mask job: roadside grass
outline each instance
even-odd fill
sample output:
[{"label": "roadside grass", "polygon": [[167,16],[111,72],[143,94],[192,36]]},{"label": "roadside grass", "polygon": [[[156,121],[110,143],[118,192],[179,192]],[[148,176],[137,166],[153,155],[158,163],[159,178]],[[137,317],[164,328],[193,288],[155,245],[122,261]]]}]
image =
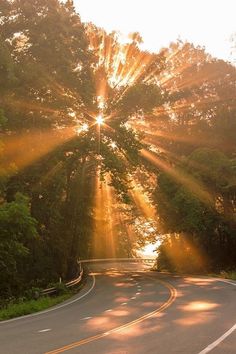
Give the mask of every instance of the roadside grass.
[{"label": "roadside grass", "polygon": [[[232,271],[222,271],[219,273],[194,273],[194,275],[199,275],[212,277],[216,277],[225,279],[229,279],[234,280],[236,281],[236,270]],[[167,272],[172,274],[185,275],[193,275],[193,273],[178,272],[171,271],[167,270],[162,270],[161,272]],[[159,272],[161,271],[156,268],[153,268],[150,270]]]},{"label": "roadside grass", "polygon": [[227,279],[229,279],[236,280],[236,271],[229,271],[225,272],[227,271],[224,271],[220,272],[220,277]]},{"label": "roadside grass", "polygon": [[40,298],[36,300],[32,300],[24,301],[17,303],[8,304],[5,308],[0,309],[0,321],[10,319],[37,312],[44,310],[68,299],[73,295],[75,294],[74,292],[70,291],[69,291],[62,295],[51,297],[45,296]]},{"label": "roadside grass", "polygon": [[236,271],[222,271],[219,273],[208,273],[205,275],[212,277],[222,278],[223,279],[236,280]]},{"label": "roadside grass", "polygon": [[47,286],[53,287],[57,290],[57,294],[52,296],[46,295],[34,299],[37,292],[40,292],[40,289],[36,288],[32,288],[27,290],[25,294],[27,296],[20,298],[16,298],[8,299],[8,302],[7,302],[0,298],[0,322],[6,320],[15,318],[34,313],[40,312],[67,300],[79,292],[83,288],[86,283],[87,279],[87,272],[85,269],[84,274],[81,283],[74,285],[72,289],[67,287],[62,283],[52,283]]}]

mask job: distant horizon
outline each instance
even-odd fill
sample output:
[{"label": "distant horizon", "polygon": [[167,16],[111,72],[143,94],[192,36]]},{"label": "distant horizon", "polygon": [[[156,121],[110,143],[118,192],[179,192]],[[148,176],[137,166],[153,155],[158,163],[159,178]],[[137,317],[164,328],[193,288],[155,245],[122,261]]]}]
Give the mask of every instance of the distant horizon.
[{"label": "distant horizon", "polygon": [[[178,40],[187,41],[192,43],[196,46],[204,47],[207,52],[214,57],[236,64],[236,59],[232,52],[233,43],[230,39],[236,34],[236,29],[234,15],[236,12],[236,0],[218,0],[217,3],[212,0],[177,0],[168,0],[164,1],[148,0],[145,2],[142,0],[131,0],[127,1],[123,0],[116,1],[104,0],[74,0],[75,7],[80,15],[83,22],[91,22],[109,32],[114,30],[119,32],[125,37],[132,32],[139,32],[143,39],[142,48],[153,52],[157,52],[164,47],[168,47],[170,43]],[[155,34],[160,32],[160,36]]]}]

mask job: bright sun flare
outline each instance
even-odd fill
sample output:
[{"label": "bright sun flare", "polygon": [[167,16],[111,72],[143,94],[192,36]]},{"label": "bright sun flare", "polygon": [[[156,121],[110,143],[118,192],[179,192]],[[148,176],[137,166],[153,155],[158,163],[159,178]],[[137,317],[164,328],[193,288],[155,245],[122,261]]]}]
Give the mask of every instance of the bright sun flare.
[{"label": "bright sun flare", "polygon": [[96,122],[99,126],[103,124],[104,122],[104,118],[100,115],[99,114],[96,118]]},{"label": "bright sun flare", "polygon": [[156,252],[157,247],[160,246],[160,241],[158,241],[154,244],[148,244],[138,251],[139,256],[144,257],[152,258],[156,258],[156,255],[157,257],[155,250]]}]

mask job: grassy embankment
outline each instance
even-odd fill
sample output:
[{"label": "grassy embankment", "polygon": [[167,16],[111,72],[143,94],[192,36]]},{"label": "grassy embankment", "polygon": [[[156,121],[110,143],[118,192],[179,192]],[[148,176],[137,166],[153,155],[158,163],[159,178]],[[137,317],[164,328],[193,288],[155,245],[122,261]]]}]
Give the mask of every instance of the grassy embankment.
[{"label": "grassy embankment", "polygon": [[28,299],[24,298],[15,299],[5,304],[0,307],[0,321],[6,320],[38,312],[47,309],[60,303],[70,298],[81,290],[84,285],[86,281],[86,276],[75,288],[71,289],[66,288],[63,284],[57,284],[58,295],[49,296],[42,296],[37,299],[32,298]]},{"label": "grassy embankment", "polygon": [[229,279],[236,280],[236,271],[231,271],[225,272],[227,271],[222,271],[219,275],[219,277],[226,279]]},{"label": "grassy embankment", "polygon": [[[232,271],[222,271],[219,273],[196,273],[196,275],[200,275],[212,277],[235,280],[236,282],[236,270]],[[183,272],[179,272],[166,270],[164,271],[169,272],[174,274],[185,275],[190,273]],[[156,271],[160,271],[156,268],[151,269],[153,270]],[[191,274],[193,275],[192,272]]]},{"label": "grassy embankment", "polygon": [[36,300],[33,299],[14,303],[10,303],[4,308],[0,309],[0,321],[9,319],[29,314],[41,311],[60,303],[70,298],[74,293],[75,292],[67,292],[67,293],[57,296],[53,297],[45,296],[40,298]]}]

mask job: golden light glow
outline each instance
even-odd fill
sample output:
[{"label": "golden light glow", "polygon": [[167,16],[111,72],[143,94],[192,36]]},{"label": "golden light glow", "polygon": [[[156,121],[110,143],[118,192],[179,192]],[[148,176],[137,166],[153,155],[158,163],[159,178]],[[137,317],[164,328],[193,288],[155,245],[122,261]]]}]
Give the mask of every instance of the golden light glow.
[{"label": "golden light glow", "polygon": [[105,183],[100,181],[100,170],[98,169],[95,179],[94,209],[94,228],[93,226],[94,233],[93,238],[92,253],[94,257],[109,258],[116,256],[116,246],[115,248],[116,240],[115,226],[114,197],[114,193],[109,185],[108,175],[105,176]]},{"label": "golden light glow", "polygon": [[[159,56],[146,51],[141,51],[135,42],[120,43],[114,34],[108,34],[103,30],[98,29],[94,30],[91,26],[88,30],[90,48],[96,52],[99,61],[94,68],[96,92],[97,109],[91,112],[82,106],[65,113],[70,122],[76,122],[76,127],[65,129],[60,132],[35,132],[19,137],[7,137],[4,142],[5,146],[5,158],[2,166],[9,172],[12,165],[16,164],[18,169],[24,168],[76,135],[84,135],[92,126],[97,128],[97,140],[98,144],[97,153],[101,157],[103,138],[100,128],[103,124],[107,131],[114,129],[105,123],[120,114],[115,109],[111,112],[106,112],[109,108],[108,103],[117,101],[126,93],[130,86],[140,82],[148,82],[153,80],[167,90],[190,88],[194,85],[200,86],[207,80],[217,80],[217,72],[213,71],[206,77],[205,73],[190,75],[185,75],[195,64],[198,68],[205,59],[204,55],[193,55],[187,46],[181,45],[173,46],[166,50],[165,56],[167,67],[163,72],[158,64]],[[154,235],[158,235],[157,223],[158,219],[156,212],[143,188],[133,178],[131,181],[129,194],[140,216],[132,225],[125,220],[125,212],[122,212],[115,191],[111,186],[111,179],[109,174],[102,176],[105,181],[101,182],[100,173],[99,167],[94,180],[95,184],[94,197],[94,216],[92,253],[95,258],[116,257],[120,249],[121,239],[125,236],[125,244],[128,250],[122,250],[131,256],[129,247],[135,243],[137,233],[142,235],[143,239],[150,239]],[[142,150],[141,154],[160,170],[164,171],[191,191],[203,202],[214,205],[214,200],[211,195],[196,179],[180,170],[174,169],[172,165],[148,150]],[[149,124],[148,116],[141,123],[136,116],[132,128],[143,133],[145,127],[145,142],[154,145],[174,162],[180,158],[159,146],[159,140],[164,139],[177,142],[194,143],[194,138],[169,131],[165,132],[158,129],[158,118],[154,124]],[[180,100],[170,105],[158,107],[154,112],[154,118],[165,115],[174,120],[182,113],[188,113],[190,107],[199,110],[211,102],[219,103],[215,97],[207,95],[200,100],[192,97]],[[178,239],[166,247],[167,254],[174,265],[185,264],[186,260],[182,256],[183,244],[199,268],[204,267],[205,261],[199,250],[185,239],[180,243]],[[57,117],[61,113],[51,108],[46,108],[41,104],[11,99],[11,103],[19,110],[27,109],[33,112],[38,112]],[[51,81],[50,82],[60,97],[71,98],[76,102],[83,102],[77,91],[73,92],[68,88]],[[145,245],[140,252],[141,256],[156,257],[153,251],[160,244],[160,243]],[[62,167],[59,162],[55,167],[48,171],[41,182],[46,184]],[[185,310],[204,310],[205,305],[194,303],[189,305]],[[121,149],[121,145],[117,150],[117,144],[110,137],[107,141],[114,154]],[[204,146],[211,143],[201,137]],[[114,96],[109,96],[112,88]],[[199,144],[199,140],[196,136],[195,141]],[[127,156],[125,163],[130,163]],[[77,119],[81,113],[81,120]],[[89,124],[82,122],[87,120]],[[125,150],[122,154],[126,156]]]},{"label": "golden light glow", "polygon": [[83,132],[87,132],[89,129],[89,128],[88,124],[84,123],[81,128],[82,133]]},{"label": "golden light glow", "polygon": [[158,247],[159,245],[160,247],[160,241],[159,241],[154,244],[148,244],[144,247],[138,251],[138,253],[141,257],[146,258],[144,257],[151,258],[157,258],[157,254],[156,251]]},{"label": "golden light glow", "polygon": [[131,197],[139,211],[141,212],[144,217],[155,220],[157,217],[155,209],[151,204],[150,201],[144,191],[142,187],[137,185],[137,183],[133,180],[131,183],[131,188],[129,192]]},{"label": "golden light glow", "polygon": [[103,177],[104,181],[100,181],[100,171],[99,167],[95,179],[94,202],[94,220],[93,229],[92,254],[93,258],[101,258],[128,257],[132,255],[132,245],[134,245],[136,239],[133,228],[127,220],[127,214],[125,211],[125,207],[117,198],[115,190],[111,185],[111,179],[108,173]]},{"label": "golden light glow", "polygon": [[[188,237],[183,234],[179,234],[175,234],[167,235],[165,241],[162,245],[167,259],[168,261],[173,267],[176,271],[182,271],[184,270],[190,273],[194,270],[196,271],[202,272],[205,268],[208,262],[207,257],[202,251],[201,248],[194,244]],[[187,282],[184,286],[188,285]]]},{"label": "golden light glow", "polygon": [[60,145],[68,141],[74,137],[76,133],[73,128],[66,128],[59,130],[53,130],[51,129],[44,132],[34,131],[29,132],[31,133],[20,134],[13,136],[5,136],[2,140],[4,144],[4,160],[0,163],[0,168],[2,168],[9,173],[14,173],[15,167],[20,170],[33,163],[44,156],[48,153],[53,150]]},{"label": "golden light glow", "polygon": [[[95,30],[90,24],[87,28],[87,33],[90,43],[90,47],[97,53],[98,59],[97,69],[95,73],[96,90],[97,96],[98,106],[101,110],[105,106],[107,99],[109,90],[109,86],[113,88],[119,88],[136,83],[139,79],[145,80],[150,78],[150,76],[155,76],[159,69],[157,64],[152,70],[152,66],[155,62],[158,56],[146,51],[140,51],[135,42],[129,41],[125,43],[122,43],[118,40],[116,35],[110,34],[108,35],[104,30],[100,29]],[[119,95],[124,93],[119,91]]]},{"label": "golden light glow", "polygon": [[117,147],[116,143],[114,142],[113,142],[109,145],[113,148],[111,149],[116,149]]},{"label": "golden light glow", "polygon": [[89,125],[86,123],[82,124],[79,128],[78,126],[76,129],[75,128],[77,135],[81,135],[79,134],[84,133],[88,131],[89,129]]},{"label": "golden light glow", "polygon": [[102,126],[100,125],[104,124],[104,119],[102,115],[98,115],[96,118],[96,122],[98,126]]},{"label": "golden light glow", "polygon": [[144,157],[154,165],[155,165],[163,171],[167,173],[172,177],[175,178],[176,181],[180,183],[185,187],[198,198],[203,202],[209,205],[214,205],[214,199],[212,195],[201,185],[199,181],[195,180],[194,177],[181,171],[182,170],[177,171],[168,163],[159,157],[155,154],[150,152],[150,151],[143,149],[141,153],[143,157]]},{"label": "golden light glow", "polygon": [[192,302],[191,302],[186,305],[181,306],[180,308],[185,311],[207,311],[212,310],[220,306],[216,303],[212,303],[203,301],[194,301]]},{"label": "golden light glow", "polygon": [[[90,0],[75,0],[74,3],[81,16],[83,22],[93,22],[99,27],[103,27],[109,32],[118,29],[126,36],[133,29],[138,29],[142,35],[144,42],[141,47],[151,51],[156,51],[160,48],[166,47],[172,41],[176,39],[177,35],[181,38],[187,39],[195,44],[205,46],[210,53],[224,59],[228,60],[230,53],[230,44],[228,39],[230,35],[235,32],[235,21],[234,14],[236,10],[235,0],[227,0],[227,7],[223,0],[215,1],[214,16],[211,16],[212,12],[212,1],[191,2],[187,0],[176,1],[170,0],[163,1],[149,0],[147,4],[143,1],[128,0],[120,0],[119,2],[103,0],[98,1]],[[219,19],[222,19],[222,26],[219,26]],[[201,19],[201,25],[199,29],[199,19]],[[194,17],[192,11],[194,5]],[[157,13],[160,14],[157,21]],[[214,38],[218,38],[217,42]]]}]

